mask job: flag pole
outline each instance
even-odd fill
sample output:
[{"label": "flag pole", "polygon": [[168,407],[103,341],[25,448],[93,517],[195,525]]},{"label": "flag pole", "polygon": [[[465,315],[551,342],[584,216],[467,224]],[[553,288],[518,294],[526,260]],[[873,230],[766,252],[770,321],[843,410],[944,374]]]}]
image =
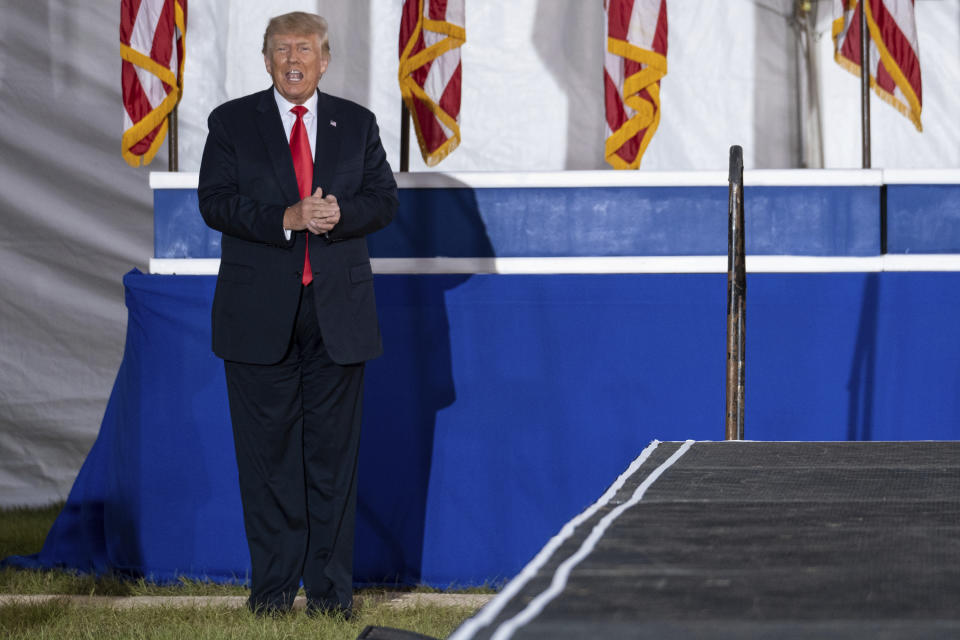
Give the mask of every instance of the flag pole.
[{"label": "flag pole", "polygon": [[871,168],[871,126],[870,122],[869,43],[864,3],[870,0],[860,0],[860,35],[861,105],[862,155],[862,168],[866,169]]},{"label": "flag pole", "polygon": [[168,170],[171,172],[178,172],[178,108],[176,105],[168,116]]},{"label": "flag pole", "polygon": [[409,128],[410,114],[405,102],[402,102],[400,141],[400,172],[409,172],[409,139],[410,135]]}]

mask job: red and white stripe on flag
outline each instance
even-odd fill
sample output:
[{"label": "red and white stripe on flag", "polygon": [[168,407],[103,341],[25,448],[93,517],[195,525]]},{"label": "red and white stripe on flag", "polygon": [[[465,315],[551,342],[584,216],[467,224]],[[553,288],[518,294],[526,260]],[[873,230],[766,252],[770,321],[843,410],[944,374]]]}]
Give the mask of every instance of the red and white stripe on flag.
[{"label": "red and white stripe on flag", "polygon": [[843,67],[859,76],[861,60],[860,47],[860,10],[865,7],[869,37],[869,64],[870,84],[877,95],[900,111],[921,131],[922,88],[918,41],[913,0],[869,0],[865,3],[855,0],[834,0],[833,35],[836,61]]},{"label": "red and white stripe on flag", "polygon": [[667,73],[667,13],[666,0],[605,0],[607,35],[604,75],[607,138],[605,148],[605,159],[613,167],[619,169],[635,169],[639,167],[642,156],[658,126],[660,118],[660,79]]},{"label": "red and white stripe on flag", "polygon": [[423,159],[428,166],[436,165],[457,147],[461,139],[459,122],[462,78],[460,47],[465,41],[465,15],[464,0],[405,0],[400,25],[398,78],[402,97],[412,117]]},{"label": "red and white stripe on flag", "polygon": [[166,136],[168,115],[179,102],[183,86],[184,38],[186,27],[187,0],[122,0],[120,25],[122,93],[124,116],[122,143],[122,155],[132,167],[150,163]]}]

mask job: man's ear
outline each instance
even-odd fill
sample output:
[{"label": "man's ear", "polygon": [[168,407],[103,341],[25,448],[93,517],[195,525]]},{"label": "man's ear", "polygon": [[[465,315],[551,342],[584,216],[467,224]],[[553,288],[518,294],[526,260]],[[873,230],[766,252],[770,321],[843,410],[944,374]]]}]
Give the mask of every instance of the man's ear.
[{"label": "man's ear", "polygon": [[264,58],[265,67],[268,73],[272,76],[272,63],[270,58],[268,54],[263,54]]}]

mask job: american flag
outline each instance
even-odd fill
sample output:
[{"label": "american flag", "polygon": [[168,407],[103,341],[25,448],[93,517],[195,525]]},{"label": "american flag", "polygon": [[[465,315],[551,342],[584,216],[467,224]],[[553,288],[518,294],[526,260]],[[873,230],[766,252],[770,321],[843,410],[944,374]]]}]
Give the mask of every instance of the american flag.
[{"label": "american flag", "polygon": [[122,65],[122,97],[124,108],[122,152],[124,158],[132,167],[149,164],[160,147],[167,133],[167,117],[179,101],[183,87],[184,35],[186,30],[187,0],[122,0],[121,9],[120,34]]},{"label": "american flag", "polygon": [[403,99],[412,117],[423,159],[428,166],[435,166],[455,149],[461,140],[459,122],[462,77],[460,47],[465,41],[464,0],[405,0],[401,19],[399,43],[399,83]]},{"label": "american flag", "polygon": [[636,169],[640,164],[642,156],[658,126],[660,118],[660,79],[667,73],[667,13],[666,0],[605,0],[607,35],[604,74],[607,138],[605,148],[605,160],[616,169]]},{"label": "american flag", "polygon": [[870,83],[877,95],[900,111],[921,131],[922,88],[918,41],[913,0],[870,0],[864,4],[858,0],[834,0],[833,35],[836,61],[843,67],[859,76],[861,60],[860,49],[860,11],[865,7],[869,38],[869,63]]}]

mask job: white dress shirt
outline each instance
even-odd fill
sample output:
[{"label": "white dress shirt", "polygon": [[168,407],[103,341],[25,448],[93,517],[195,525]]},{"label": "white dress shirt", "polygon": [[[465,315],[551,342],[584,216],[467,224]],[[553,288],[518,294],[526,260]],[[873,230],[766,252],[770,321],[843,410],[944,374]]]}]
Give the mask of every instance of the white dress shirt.
[{"label": "white dress shirt", "polygon": [[[318,99],[316,90],[312,95],[302,106],[306,107],[307,111],[302,117],[307,133],[312,157],[316,158],[316,139],[317,125],[316,110]],[[291,110],[296,105],[286,100],[274,87],[274,95],[279,111],[288,143],[297,117]],[[288,241],[292,236],[292,231],[284,228],[284,234]]]}]

